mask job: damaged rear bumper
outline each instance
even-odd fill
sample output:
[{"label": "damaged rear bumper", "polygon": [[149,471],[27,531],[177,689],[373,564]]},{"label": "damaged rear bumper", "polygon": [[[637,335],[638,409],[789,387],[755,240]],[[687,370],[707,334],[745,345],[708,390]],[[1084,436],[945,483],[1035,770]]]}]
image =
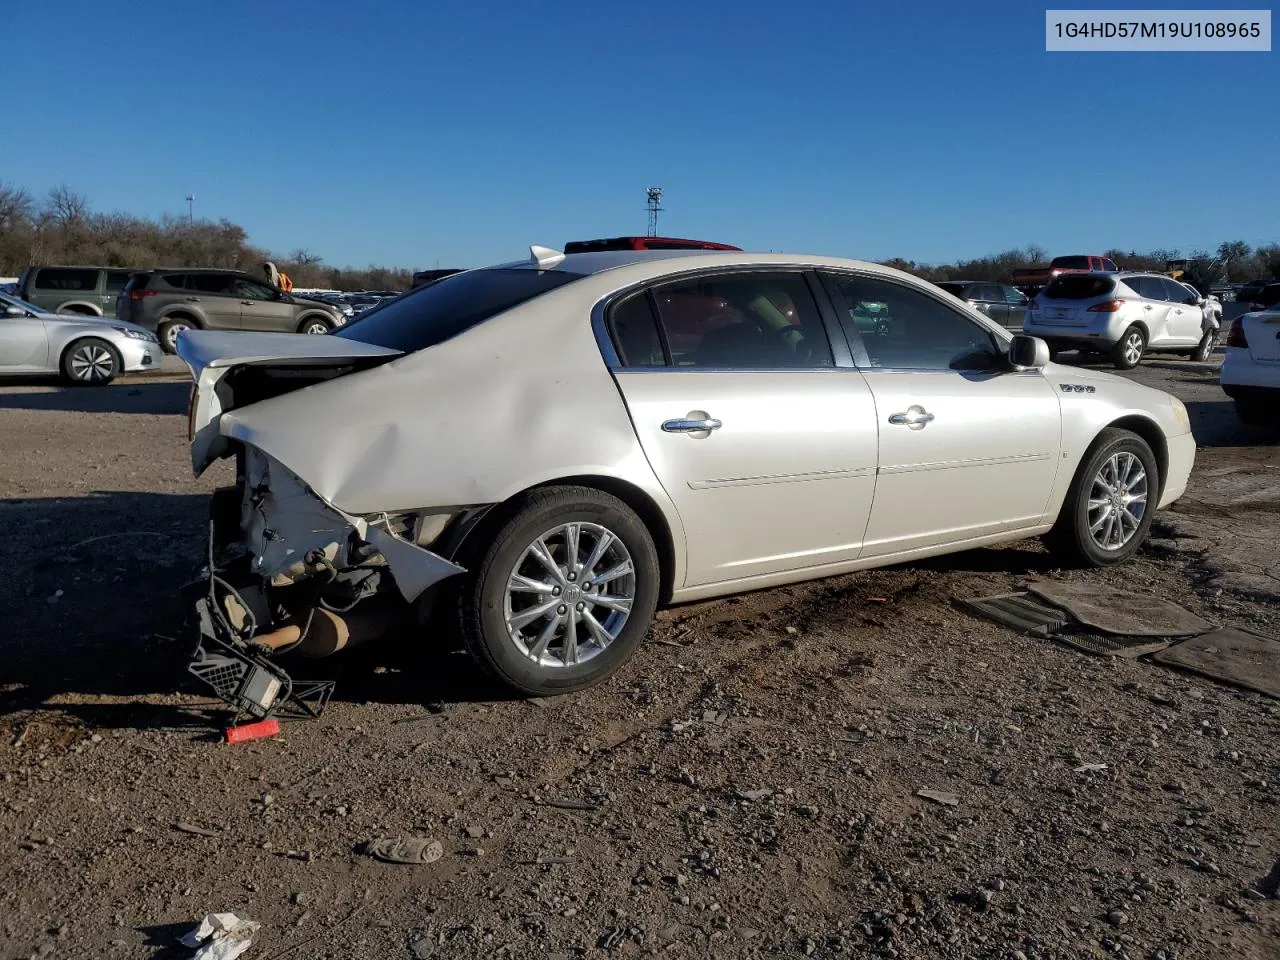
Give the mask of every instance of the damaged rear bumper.
[{"label": "damaged rear bumper", "polygon": [[291,650],[310,657],[325,656],[385,633],[432,586],[464,569],[396,533],[387,516],[371,519],[349,515],[322,500],[304,482],[272,457],[248,445],[237,452],[237,484],[213,493],[206,569],[188,589],[199,639],[189,670],[223,701],[256,718],[265,718],[290,704],[305,714],[318,715],[327,702],[333,684],[295,682],[274,658]]}]

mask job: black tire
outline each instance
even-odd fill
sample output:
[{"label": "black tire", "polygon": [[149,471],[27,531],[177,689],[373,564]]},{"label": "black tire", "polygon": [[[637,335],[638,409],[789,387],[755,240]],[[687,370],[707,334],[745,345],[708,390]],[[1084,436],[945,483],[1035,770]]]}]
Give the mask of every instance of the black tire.
[{"label": "black tire", "polygon": [[1195,350],[1189,355],[1189,359],[1196,362],[1205,362],[1209,360],[1216,345],[1218,330],[1211,329],[1206,331],[1200,343]]},{"label": "black tire", "polygon": [[[566,486],[534,490],[518,498],[493,521],[459,561],[469,570],[459,588],[459,620],[465,647],[485,669],[504,684],[528,695],[548,695],[576,691],[601,682],[630,658],[647,632],[657,603],[660,577],[659,560],[652,536],[638,516],[618,498],[588,487]],[[574,522],[599,525],[614,536],[629,555],[634,573],[631,608],[612,641],[600,648],[589,640],[583,647],[592,650],[585,662],[549,665],[536,662],[516,643],[508,629],[506,611],[508,581],[537,537],[550,537],[557,528]],[[546,649],[548,657],[576,660],[565,652],[567,625],[552,628],[552,639]],[[578,598],[562,592],[567,603],[556,608],[559,612]],[[582,580],[577,589],[589,590],[590,581]],[[593,606],[584,598],[588,612],[605,609]]]},{"label": "black tire", "polygon": [[[332,322],[326,318],[316,315],[311,315],[302,320],[298,327],[298,332],[302,334],[312,334],[329,333],[334,328]],[[323,331],[318,329],[323,326]]]},{"label": "black tire", "polygon": [[115,348],[107,341],[94,337],[85,337],[72,342],[64,351],[61,361],[62,374],[70,384],[80,386],[106,386],[120,373],[122,361]]},{"label": "black tire", "polygon": [[157,335],[162,349],[165,353],[174,354],[177,334],[183,330],[189,330],[200,329],[200,325],[193,319],[185,316],[175,316],[162,321],[157,328]]},{"label": "black tire", "polygon": [[[1146,350],[1146,334],[1140,326],[1135,324],[1128,327],[1111,351],[1110,356],[1113,364],[1117,369],[1128,370],[1137,366]],[[1136,359],[1131,349],[1136,347]]]},{"label": "black tire", "polygon": [[[1159,495],[1160,481],[1156,457],[1145,440],[1131,431],[1115,428],[1107,428],[1101,432],[1077,469],[1055,526],[1044,538],[1047,547],[1067,565],[1101,567],[1115,564],[1130,558],[1147,538]],[[1136,528],[1122,546],[1114,549],[1106,549],[1096,541],[1090,530],[1089,502],[1094,490],[1094,480],[1112,457],[1124,453],[1133,454],[1146,472],[1146,495],[1145,506]]]}]

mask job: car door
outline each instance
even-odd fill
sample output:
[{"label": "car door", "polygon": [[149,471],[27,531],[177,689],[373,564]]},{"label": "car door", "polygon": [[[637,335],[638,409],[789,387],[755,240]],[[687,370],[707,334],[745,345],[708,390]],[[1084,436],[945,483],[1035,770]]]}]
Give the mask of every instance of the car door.
[{"label": "car door", "polygon": [[1165,290],[1160,282],[1161,278],[1154,276],[1137,276],[1124,279],[1124,283],[1137,293],[1141,299],[1142,310],[1141,317],[1147,329],[1148,344],[1156,346],[1168,340],[1167,323],[1170,307]]},{"label": "car door", "polygon": [[241,305],[238,290],[233,287],[238,277],[235,273],[198,272],[188,274],[175,274],[165,275],[164,279],[170,286],[182,288],[168,296],[173,299],[177,309],[170,308],[169,313],[177,312],[188,303],[200,316],[208,329],[241,329]]},{"label": "car door", "polygon": [[1204,310],[1200,303],[1200,297],[1178,282],[1168,278],[1161,278],[1161,283],[1169,303],[1169,311],[1167,315],[1167,329],[1170,345],[1179,345],[1193,346],[1198,344],[1203,335],[1204,323]]},{"label": "car door", "polygon": [[1013,331],[1022,331],[1024,324],[1027,310],[1028,298],[1018,290],[1007,285],[1000,285],[1000,290],[1003,295],[1007,312],[1004,326]]},{"label": "car door", "polygon": [[[12,304],[6,298],[0,298],[0,372],[34,372],[47,370],[49,366],[49,350],[45,325],[41,319],[22,307]],[[9,313],[10,308],[16,309],[18,313]]]},{"label": "car door", "polygon": [[246,278],[237,277],[233,282],[233,290],[238,298],[240,307],[240,327],[246,330],[283,332],[296,332],[294,304],[279,291],[265,284]]},{"label": "car door", "polygon": [[619,360],[611,364],[646,457],[679,513],[686,540],[686,586],[736,581],[857,558],[874,491],[877,448],[874,405],[866,382],[848,361],[847,348],[837,339],[834,355],[829,330],[819,310],[810,278],[800,271],[739,271],[697,275],[635,294],[610,309],[607,323]]},{"label": "car door", "polygon": [[1008,308],[1005,302],[1003,292],[997,284],[989,283],[976,284],[978,299],[981,305],[981,311],[994,322],[1003,327],[1008,327]]},{"label": "car door", "polygon": [[[1057,393],[1040,371],[1015,371],[1008,366],[1005,340],[941,298],[907,283],[867,274],[823,272],[853,348],[854,358],[872,392],[879,430],[878,476],[862,557],[888,556],[1029,527],[1042,523],[1061,457],[1061,416]],[[869,334],[847,321],[865,301],[886,305],[880,329]]]},{"label": "car door", "polygon": [[109,317],[117,317],[117,304],[119,296],[131,276],[131,271],[123,270],[103,270],[103,287],[100,298],[103,315]]}]

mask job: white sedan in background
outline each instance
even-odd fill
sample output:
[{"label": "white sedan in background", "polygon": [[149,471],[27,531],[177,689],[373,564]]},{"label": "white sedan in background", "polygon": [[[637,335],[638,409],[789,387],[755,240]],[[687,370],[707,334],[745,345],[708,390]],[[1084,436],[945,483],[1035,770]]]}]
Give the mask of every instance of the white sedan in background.
[{"label": "white sedan in background", "polygon": [[1225,356],[1220,372],[1220,383],[1225,393],[1233,399],[1239,420],[1252,425],[1280,425],[1280,307],[1245,314],[1232,321],[1225,344]]},{"label": "white sedan in background", "polygon": [[125,322],[88,315],[51,313],[13,296],[0,294],[0,375],[39,375],[60,374],[72,384],[107,385],[119,374],[158,368],[163,360],[155,333]]},{"label": "white sedan in background", "polygon": [[1050,364],[1044,341],[1014,335],[929,283],[879,265],[843,259],[734,252],[617,252],[565,255],[534,246],[529,260],[461,273],[409,293],[324,338],[193,331],[180,338],[177,352],[193,371],[192,458],[197,474],[219,457],[237,457],[239,485],[214,495],[211,577],[201,598],[203,648],[193,669],[230,701],[260,716],[272,710],[288,681],[273,651],[330,652],[376,634],[435,595],[448,596],[469,651],[495,676],[520,691],[542,695],[594,685],[625,662],[644,638],[655,607],[820,577],[1041,535],[1068,561],[1104,566],[1130,558],[1147,536],[1153,512],[1183,495],[1196,448],[1184,404],[1165,393],[1104,373]]}]

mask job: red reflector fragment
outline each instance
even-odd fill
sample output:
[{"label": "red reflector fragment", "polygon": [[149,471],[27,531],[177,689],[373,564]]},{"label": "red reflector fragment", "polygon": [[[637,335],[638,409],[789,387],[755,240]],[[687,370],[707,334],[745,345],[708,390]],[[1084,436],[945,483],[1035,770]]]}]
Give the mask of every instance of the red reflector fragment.
[{"label": "red reflector fragment", "polygon": [[226,743],[232,744],[267,738],[278,735],[280,731],[280,725],[278,720],[274,718],[269,718],[257,722],[230,727],[225,730]]}]

